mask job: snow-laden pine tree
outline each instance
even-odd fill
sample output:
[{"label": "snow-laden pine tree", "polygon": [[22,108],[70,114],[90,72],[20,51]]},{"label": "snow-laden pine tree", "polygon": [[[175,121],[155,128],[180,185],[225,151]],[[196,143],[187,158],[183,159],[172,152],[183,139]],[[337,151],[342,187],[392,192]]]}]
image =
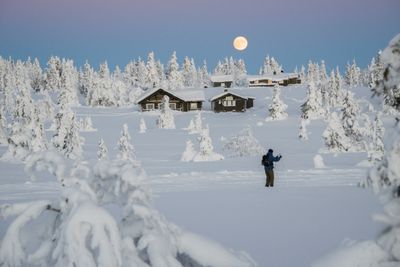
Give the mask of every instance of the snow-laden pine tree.
[{"label": "snow-laden pine tree", "polygon": [[350,87],[354,87],[359,85],[360,78],[361,72],[360,68],[357,65],[354,59],[353,60],[352,64],[348,63],[347,64],[346,66],[345,79],[346,84]]},{"label": "snow-laden pine tree", "polygon": [[223,150],[226,151],[229,157],[234,157],[255,156],[260,155],[263,151],[263,150],[258,140],[256,139],[250,126],[247,126],[238,133],[230,138],[224,143]]},{"label": "snow-laden pine tree", "polygon": [[107,160],[108,158],[108,149],[103,139],[101,138],[98,144],[98,149],[97,154],[98,160]]},{"label": "snow-laden pine tree", "polygon": [[301,121],[299,131],[299,135],[298,135],[301,140],[308,140],[308,137],[307,126],[310,122],[306,119],[302,118]]},{"label": "snow-laden pine tree", "polygon": [[280,97],[281,91],[279,84],[276,84],[273,89],[273,93],[272,102],[269,106],[268,110],[269,112],[269,117],[267,117],[267,120],[281,120],[285,119],[289,116],[288,115],[286,111],[287,109],[287,105],[282,101]]},{"label": "snow-laden pine tree", "polygon": [[383,141],[385,129],[381,120],[382,113],[378,112],[375,117],[374,121],[371,128],[372,128],[372,138],[367,142],[369,142],[366,146],[367,148],[368,160],[373,163],[381,161],[384,155],[384,143]]},{"label": "snow-laden pine tree", "polygon": [[93,127],[93,124],[90,116],[86,116],[85,118],[80,118],[78,122],[79,130],[82,132],[88,132],[97,131],[97,129]]},{"label": "snow-laden pine tree", "polygon": [[175,129],[175,123],[173,113],[169,105],[169,97],[165,95],[161,104],[160,110],[160,114],[158,118],[156,123],[158,128],[165,129]]},{"label": "snow-laden pine tree", "polygon": [[45,71],[44,78],[44,89],[46,90],[50,90],[52,91],[57,90],[60,88],[61,80],[61,62],[60,58],[51,56],[47,63],[47,67]]},{"label": "snow-laden pine tree", "polygon": [[38,59],[36,57],[32,63],[29,59],[27,63],[26,62],[27,66],[32,89],[36,92],[39,92],[43,90],[44,81],[43,80],[43,72]]},{"label": "snow-laden pine tree", "polygon": [[379,81],[383,79],[383,65],[381,61],[381,59],[380,52],[376,57],[372,58],[371,62],[368,66],[367,75],[367,80],[368,86],[372,88],[372,91],[374,91],[376,86],[377,85]]},{"label": "snow-laden pine tree", "polygon": [[61,71],[60,82],[59,86],[60,92],[58,103],[60,105],[68,105],[75,106],[79,105],[78,97],[77,92],[78,94],[78,73],[75,68],[72,60],[63,60],[61,64]]},{"label": "snow-laden pine tree", "polygon": [[2,106],[0,106],[0,145],[3,145],[7,143],[7,121],[5,115],[4,107]]},{"label": "snow-laden pine tree", "polygon": [[31,119],[28,126],[27,127],[30,131],[30,138],[29,147],[31,152],[37,152],[47,150],[48,146],[43,123],[40,116],[40,111],[39,109],[35,107],[34,112],[31,116]]},{"label": "snow-laden pine tree", "polygon": [[352,142],[352,150],[358,151],[363,149],[362,143],[363,139],[362,130],[358,122],[358,119],[360,115],[360,108],[358,104],[355,100],[352,92],[347,91],[343,99],[343,106],[341,110],[341,119],[344,131],[346,135]]},{"label": "snow-laden pine tree", "polygon": [[144,119],[143,116],[140,120],[139,127],[139,133],[145,133],[147,129],[147,127]]},{"label": "snow-laden pine tree", "polygon": [[181,161],[186,162],[192,161],[196,155],[197,153],[191,140],[188,140],[186,143],[186,147],[184,152],[183,153],[181,157]]},{"label": "snow-laden pine tree", "polygon": [[78,124],[76,120],[75,113],[67,106],[61,106],[60,111],[56,114],[55,121],[56,128],[52,140],[52,142],[55,148],[67,157],[73,159],[78,159],[82,158],[83,150],[84,138],[79,135],[79,128]]},{"label": "snow-laden pine tree", "polygon": [[211,80],[210,75],[209,75],[206,61],[204,59],[203,64],[198,70],[198,75],[197,73],[199,85],[200,88],[207,88],[211,86]]},{"label": "snow-laden pine tree", "polygon": [[145,76],[144,83],[144,87],[147,89],[152,88],[156,88],[160,86],[160,78],[159,73],[157,69],[157,64],[155,59],[154,52],[150,52],[147,59]]},{"label": "snow-laden pine tree", "polygon": [[117,158],[121,160],[133,162],[136,161],[136,157],[134,147],[131,141],[131,137],[129,133],[128,125],[125,123],[123,126],[123,131],[122,129],[121,134],[117,144],[118,146],[118,151]]},{"label": "snow-laden pine tree", "polygon": [[207,124],[206,128],[202,129],[203,130],[199,133],[200,135],[198,139],[199,143],[199,151],[193,159],[193,161],[197,162],[202,161],[215,161],[224,159],[225,158],[221,155],[215,152],[213,147],[211,138],[209,132],[209,128]]},{"label": "snow-laden pine tree", "polygon": [[197,83],[197,73],[196,68],[194,62],[194,60],[187,57],[185,57],[183,62],[182,69],[183,83],[184,87],[190,87],[190,88],[194,87]]},{"label": "snow-laden pine tree", "polygon": [[343,152],[348,151],[352,147],[352,143],[348,136],[346,136],[342,123],[338,116],[336,112],[332,112],[328,124],[325,130],[322,135],[325,145],[329,152]]},{"label": "snow-laden pine tree", "polygon": [[399,110],[400,104],[400,51],[399,53],[400,45],[400,33],[390,42],[389,47],[384,50],[381,54],[381,59],[383,63],[383,79],[379,81],[377,85],[374,90],[375,93],[383,96],[385,104],[398,110]]},{"label": "snow-laden pine tree", "polygon": [[166,75],[168,83],[168,87],[170,90],[174,90],[183,88],[184,83],[182,73],[181,73],[179,65],[176,54],[176,51],[174,51],[169,61],[167,66]]},{"label": "snow-laden pine tree", "polygon": [[93,69],[87,61],[86,61],[84,65],[83,66],[83,70],[80,71],[79,76],[79,90],[82,96],[87,97],[89,91],[92,91],[95,83],[95,73]]},{"label": "snow-laden pine tree", "polygon": [[30,129],[26,127],[25,121],[16,120],[12,123],[9,136],[7,140],[8,144],[7,150],[1,159],[8,160],[25,160],[27,156],[31,153],[30,146],[31,136]]},{"label": "snow-laden pine tree", "polygon": [[318,99],[316,87],[312,79],[309,82],[307,92],[307,97],[306,102],[301,105],[301,118],[306,119],[311,119],[309,120],[317,119],[321,117],[323,113],[321,106],[320,99]]}]

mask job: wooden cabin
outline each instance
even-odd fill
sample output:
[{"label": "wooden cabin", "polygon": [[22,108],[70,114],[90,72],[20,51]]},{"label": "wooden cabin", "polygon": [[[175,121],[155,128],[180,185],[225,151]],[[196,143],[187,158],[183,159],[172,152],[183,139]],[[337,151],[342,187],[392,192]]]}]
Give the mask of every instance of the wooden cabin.
[{"label": "wooden cabin", "polygon": [[235,93],[226,90],[221,94],[217,95],[210,99],[211,105],[211,109],[216,112],[243,112],[247,110],[249,108],[253,107],[254,103],[254,98],[252,97],[245,97]]},{"label": "wooden cabin", "polygon": [[203,91],[197,90],[182,90],[172,91],[160,88],[156,89],[153,89],[146,92],[136,101],[140,106],[142,111],[148,111],[155,110],[159,109],[162,102],[164,96],[167,95],[169,98],[170,108],[174,110],[182,111],[201,110],[203,103],[205,99]]},{"label": "wooden cabin", "polygon": [[[277,84],[285,86],[292,84],[297,84],[301,83],[301,81],[298,74],[294,73],[278,73],[276,74],[250,75],[246,77],[250,87],[260,87],[273,86]],[[233,81],[233,75],[214,75],[210,77],[212,87],[220,87],[231,88]]]},{"label": "wooden cabin", "polygon": [[211,82],[211,86],[214,87],[219,87],[230,88],[232,84],[233,80],[233,79],[232,75],[212,75],[210,78]]},{"label": "wooden cabin", "polygon": [[301,79],[300,79],[298,74],[294,73],[278,73],[280,74],[262,75],[249,75],[247,78],[249,82],[249,87],[256,87],[273,86],[276,84],[278,84],[282,86],[286,86],[292,84],[299,84],[301,83]]}]

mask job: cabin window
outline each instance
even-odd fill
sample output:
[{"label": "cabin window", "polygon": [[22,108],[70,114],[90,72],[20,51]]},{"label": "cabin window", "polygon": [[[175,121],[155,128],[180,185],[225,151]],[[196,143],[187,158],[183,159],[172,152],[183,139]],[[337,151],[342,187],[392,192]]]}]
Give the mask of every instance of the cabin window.
[{"label": "cabin window", "polygon": [[147,104],[146,105],[146,110],[154,110],[155,108],[155,104],[153,103],[149,103]]},{"label": "cabin window", "polygon": [[192,103],[194,102],[190,103],[190,109],[192,110],[196,110],[197,108],[197,103]]},{"label": "cabin window", "polygon": [[169,107],[174,110],[176,110],[176,103],[169,103]]}]

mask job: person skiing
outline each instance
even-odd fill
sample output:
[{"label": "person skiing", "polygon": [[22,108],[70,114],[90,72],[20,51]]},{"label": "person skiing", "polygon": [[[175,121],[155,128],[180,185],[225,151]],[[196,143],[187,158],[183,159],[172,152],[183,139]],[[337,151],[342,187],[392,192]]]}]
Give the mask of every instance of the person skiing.
[{"label": "person skiing", "polygon": [[269,149],[267,154],[262,156],[262,165],[264,166],[266,177],[266,187],[273,187],[274,183],[274,174],[273,170],[274,166],[273,162],[277,162],[283,157],[280,155],[276,156],[273,156],[273,150],[271,149]]}]

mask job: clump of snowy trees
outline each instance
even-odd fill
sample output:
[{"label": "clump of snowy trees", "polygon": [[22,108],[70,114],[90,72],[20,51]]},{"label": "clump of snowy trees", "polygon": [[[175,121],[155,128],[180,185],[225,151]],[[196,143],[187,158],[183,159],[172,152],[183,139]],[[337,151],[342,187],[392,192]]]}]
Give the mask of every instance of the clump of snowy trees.
[{"label": "clump of snowy trees", "polygon": [[262,154],[263,150],[260,144],[257,139],[256,139],[250,126],[247,126],[238,133],[238,134],[233,136],[229,139],[224,142],[223,150],[227,153],[229,157],[256,156]]},{"label": "clump of snowy trees", "polygon": [[[202,237],[184,231],[168,221],[153,207],[146,179],[146,175],[138,161],[132,160],[130,138],[127,126],[124,125],[118,145],[119,154],[116,159],[108,160],[106,147],[102,139],[99,143],[99,161],[92,166],[84,161],[77,161],[72,165],[67,163],[65,157],[55,151],[45,151],[31,154],[26,162],[26,169],[33,176],[40,175],[39,171],[47,170],[55,176],[60,185],[60,198],[55,200],[43,200],[24,203],[6,204],[0,206],[0,218],[9,218],[11,222],[0,243],[0,265],[5,266],[135,266],[149,267],[168,266],[184,267],[195,266],[203,267],[208,266],[213,267],[224,266],[251,267],[256,265],[246,254],[225,249],[219,245]],[[108,209],[112,205],[113,213]]]},{"label": "clump of snowy trees", "polygon": [[198,134],[197,139],[199,149],[197,151],[194,146],[192,141],[189,139],[186,143],[186,147],[181,157],[181,161],[186,161],[184,162],[193,161],[197,162],[208,161],[216,161],[224,159],[223,156],[215,152],[210,135],[208,125],[203,128],[203,124],[201,114],[199,111],[196,115],[194,123],[192,119],[187,129],[190,134]]}]

